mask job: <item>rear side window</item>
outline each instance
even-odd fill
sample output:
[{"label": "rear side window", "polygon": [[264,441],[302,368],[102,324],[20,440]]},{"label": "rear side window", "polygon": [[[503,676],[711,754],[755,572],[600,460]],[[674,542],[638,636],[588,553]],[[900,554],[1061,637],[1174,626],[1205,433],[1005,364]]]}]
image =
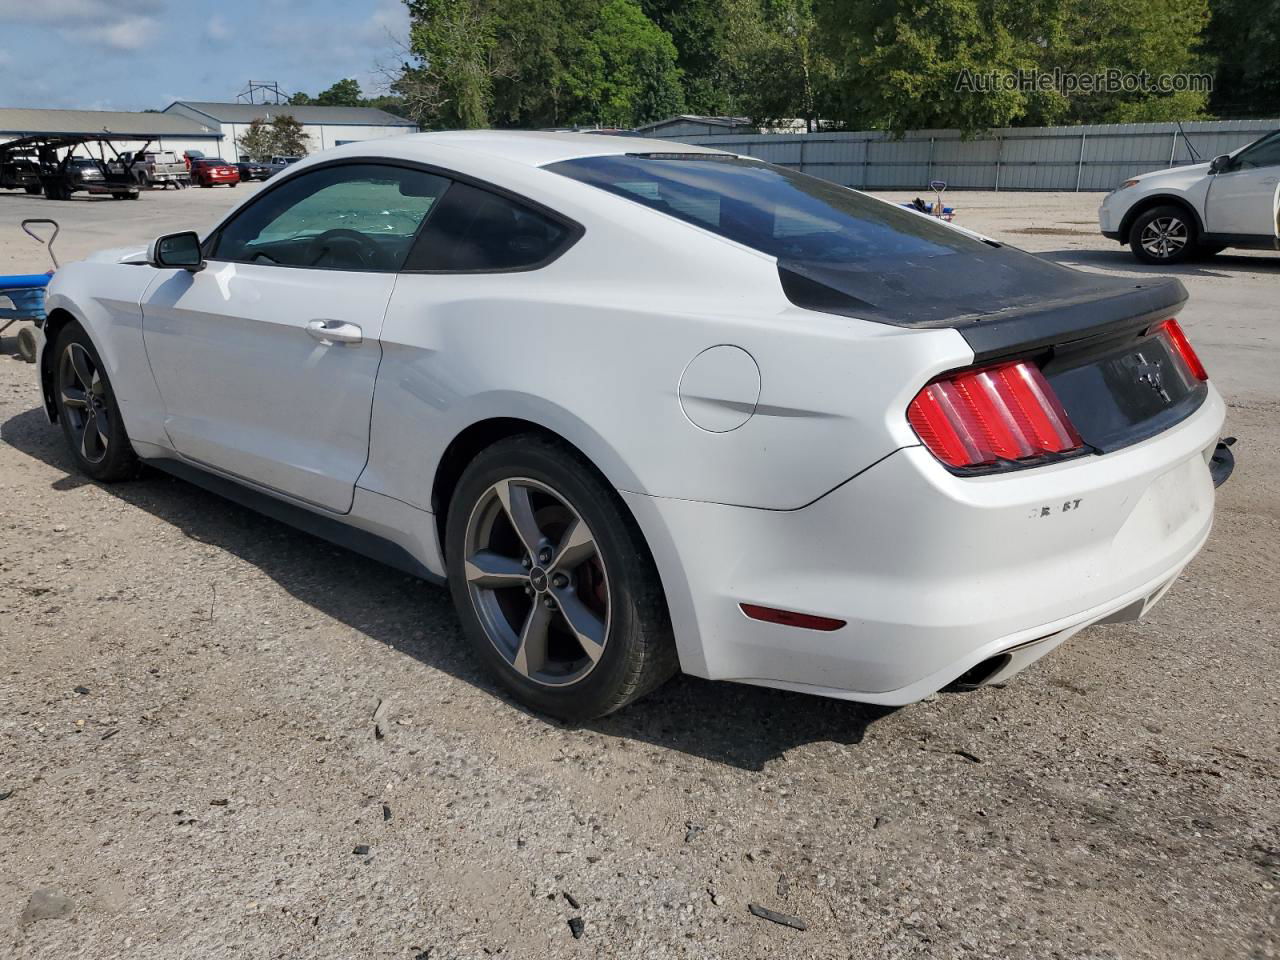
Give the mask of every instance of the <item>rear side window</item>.
[{"label": "rear side window", "polygon": [[794,265],[844,264],[890,257],[919,256],[935,257],[975,249],[978,242],[920,216],[823,180],[755,160],[715,154],[639,154],[574,159],[549,165],[549,170],[624,197],[722,235]]},{"label": "rear side window", "polygon": [[577,229],[510,198],[460,182],[454,182],[431,212],[403,269],[410,272],[490,272],[530,270],[548,263],[566,249],[577,236]]}]

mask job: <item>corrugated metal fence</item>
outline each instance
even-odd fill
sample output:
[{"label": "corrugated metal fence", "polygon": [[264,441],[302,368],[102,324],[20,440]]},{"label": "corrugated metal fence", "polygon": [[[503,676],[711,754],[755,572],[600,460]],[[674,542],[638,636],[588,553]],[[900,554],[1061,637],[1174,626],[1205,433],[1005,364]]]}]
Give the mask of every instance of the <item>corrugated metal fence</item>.
[{"label": "corrugated metal fence", "polygon": [[966,141],[956,130],[918,130],[896,140],[881,132],[855,132],[669,137],[684,142],[714,146],[766,160],[849,186],[864,189],[923,189],[931,179],[945,180],[952,188],[997,190],[1106,191],[1134,175],[1171,166],[1195,163],[1188,142],[1204,161],[1231,151],[1280,126],[1280,120],[1244,120],[1185,123],[1180,131],[1177,124],[1165,123],[1029,128],[1003,128]]}]

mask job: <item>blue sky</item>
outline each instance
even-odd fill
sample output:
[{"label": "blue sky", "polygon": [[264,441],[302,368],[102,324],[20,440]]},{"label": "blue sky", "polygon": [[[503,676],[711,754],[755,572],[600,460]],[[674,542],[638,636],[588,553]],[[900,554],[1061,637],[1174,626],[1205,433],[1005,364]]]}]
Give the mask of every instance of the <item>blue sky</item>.
[{"label": "blue sky", "polygon": [[408,16],[402,0],[61,0],[0,0],[0,106],[127,110],[162,109],[176,99],[233,101],[249,80],[276,80],[283,92],[305,91],[313,95],[342,77],[355,77],[367,93],[380,92],[381,67],[396,62],[399,46],[407,38]]}]

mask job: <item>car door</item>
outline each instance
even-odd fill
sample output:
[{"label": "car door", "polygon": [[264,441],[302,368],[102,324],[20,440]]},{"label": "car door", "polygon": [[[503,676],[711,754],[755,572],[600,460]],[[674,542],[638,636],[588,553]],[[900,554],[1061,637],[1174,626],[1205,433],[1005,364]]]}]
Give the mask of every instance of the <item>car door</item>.
[{"label": "car door", "polygon": [[1276,131],[1251,146],[1234,158],[1227,169],[1213,176],[1207,200],[1206,227],[1212,233],[1277,237],[1280,232],[1280,131]]},{"label": "car door", "polygon": [[186,458],[327,510],[349,512],[356,482],[367,460],[372,399],[381,355],[379,335],[396,276],[430,207],[449,185],[446,179],[410,167],[368,162],[330,164],[288,177],[261,193],[205,241],[207,265],[201,272],[174,270],[151,285],[142,302],[144,342],[164,405],[166,432],[175,449]]}]

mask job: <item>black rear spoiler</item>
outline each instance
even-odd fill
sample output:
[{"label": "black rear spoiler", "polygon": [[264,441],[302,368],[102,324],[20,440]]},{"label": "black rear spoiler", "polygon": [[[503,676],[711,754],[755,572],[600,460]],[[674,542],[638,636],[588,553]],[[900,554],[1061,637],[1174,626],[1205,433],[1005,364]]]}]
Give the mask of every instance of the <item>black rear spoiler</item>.
[{"label": "black rear spoiler", "polygon": [[1178,279],[1166,279],[1151,283],[1145,283],[1117,293],[1100,297],[1096,294],[1065,301],[1041,303],[1004,312],[954,320],[949,326],[958,330],[973,350],[978,363],[998,360],[1010,355],[1032,353],[1051,346],[1116,336],[1131,331],[1135,332],[1177,314],[1188,298],[1187,290]]},{"label": "black rear spoiler", "polygon": [[965,338],[980,363],[1066,344],[1121,335],[1175,315],[1189,297],[1181,282],[1174,278],[1125,279],[1073,270],[1005,246],[971,254],[910,260],[887,258],[865,263],[802,264],[780,261],[778,267],[783,291],[790,301],[806,309],[914,329],[955,329]]}]

